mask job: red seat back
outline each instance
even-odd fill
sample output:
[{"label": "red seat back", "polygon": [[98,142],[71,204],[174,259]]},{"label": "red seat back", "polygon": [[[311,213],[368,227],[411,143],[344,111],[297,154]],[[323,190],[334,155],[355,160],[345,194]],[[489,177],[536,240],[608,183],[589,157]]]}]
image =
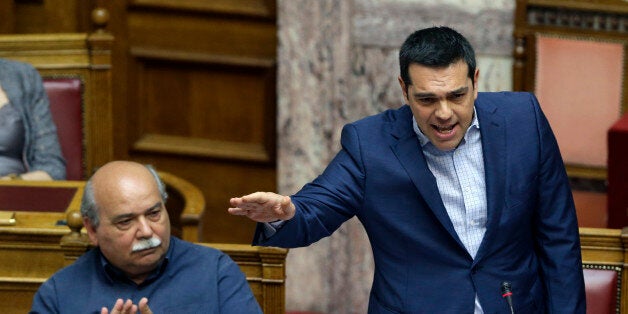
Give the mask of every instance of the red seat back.
[{"label": "red seat back", "polygon": [[606,313],[618,313],[619,303],[618,294],[619,272],[612,269],[590,269],[586,268],[583,269],[585,282],[587,313],[605,314]]},{"label": "red seat back", "polygon": [[84,175],[83,117],[82,102],[83,88],[81,80],[77,78],[48,78],[44,77],[44,87],[49,98],[51,113],[56,126],[62,153],[66,161],[66,180],[82,180]]}]

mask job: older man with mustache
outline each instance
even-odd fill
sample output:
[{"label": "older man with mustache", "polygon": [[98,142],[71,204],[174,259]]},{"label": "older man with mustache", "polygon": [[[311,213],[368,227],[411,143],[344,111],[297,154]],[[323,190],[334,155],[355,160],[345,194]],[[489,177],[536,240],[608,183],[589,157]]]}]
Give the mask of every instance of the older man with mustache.
[{"label": "older man with mustache", "polygon": [[262,313],[239,267],[225,254],[217,250],[186,242],[170,235],[170,223],[165,204],[167,197],[165,187],[152,167],[126,161],[113,161],[101,167],[86,184],[81,210],[85,226],[90,239],[96,247],[85,254],[73,264],[59,271],[41,286],[34,299],[31,313],[143,313]]}]

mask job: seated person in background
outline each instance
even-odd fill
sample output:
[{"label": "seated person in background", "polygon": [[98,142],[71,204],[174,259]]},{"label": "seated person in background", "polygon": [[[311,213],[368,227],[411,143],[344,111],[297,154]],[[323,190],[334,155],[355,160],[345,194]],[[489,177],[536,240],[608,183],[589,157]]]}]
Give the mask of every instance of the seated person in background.
[{"label": "seated person in background", "polygon": [[4,59],[0,59],[0,180],[16,179],[33,180],[64,180],[66,175],[65,163],[58,140],[56,128],[51,116],[48,99],[43,86],[42,80],[37,70],[28,64]]},{"label": "seated person in background", "polygon": [[227,255],[218,250],[186,242],[170,235],[170,222],[165,206],[167,196],[164,185],[152,167],[128,161],[113,161],[101,167],[86,184],[81,207],[84,224],[90,239],[96,247],[86,253],[71,265],[57,272],[40,287],[34,298],[31,313],[174,313],[262,313],[244,275],[236,263]]}]

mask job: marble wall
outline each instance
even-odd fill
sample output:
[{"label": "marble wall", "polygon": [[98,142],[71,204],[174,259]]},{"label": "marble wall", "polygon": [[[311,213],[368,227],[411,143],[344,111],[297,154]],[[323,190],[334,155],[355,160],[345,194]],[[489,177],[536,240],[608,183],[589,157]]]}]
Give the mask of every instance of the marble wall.
[{"label": "marble wall", "polygon": [[[397,82],[399,73],[397,56],[398,48],[406,37],[416,29],[437,25],[448,25],[458,30],[468,38],[475,47],[480,71],[480,91],[511,90],[512,38],[514,0],[278,0],[278,156],[279,193],[290,195],[318,175],[339,149],[340,130],[345,123],[404,104],[402,94]],[[327,313],[366,313],[373,270],[373,261],[368,239],[359,221],[354,218],[346,223],[330,237],[305,248],[292,249],[288,255],[286,293],[288,310],[306,310]]]}]

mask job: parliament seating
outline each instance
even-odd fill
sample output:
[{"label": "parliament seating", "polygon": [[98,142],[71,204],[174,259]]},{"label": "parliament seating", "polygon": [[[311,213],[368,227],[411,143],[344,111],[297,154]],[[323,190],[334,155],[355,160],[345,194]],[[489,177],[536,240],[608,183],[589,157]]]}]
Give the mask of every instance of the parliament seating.
[{"label": "parliament seating", "polygon": [[[606,181],[609,176],[607,134],[608,130],[628,108],[628,61],[626,48],[628,44],[628,2],[624,0],[517,0],[513,33],[514,37],[513,90],[535,92],[556,136],[572,185],[580,227],[591,227],[620,228],[624,226],[616,224],[607,207],[608,200]],[[623,207],[623,215],[627,216]]]},{"label": "parliament seating", "polygon": [[[51,226],[48,221],[37,216],[22,216],[31,219],[28,228],[22,228],[21,234],[5,235],[6,229],[0,226],[0,313],[27,313],[30,308],[34,294],[40,285],[57,270],[72,263],[90,248],[89,239],[82,229],[82,220],[78,211],[70,211],[65,219],[68,226]],[[254,247],[242,244],[206,243],[196,243],[202,245],[216,248],[226,253],[237,263],[244,274],[256,298],[265,314],[285,314],[285,261],[287,253],[286,249],[267,247]],[[59,218],[65,214],[55,213]]]},{"label": "parliament seating", "polygon": [[628,313],[628,283],[627,279],[628,255],[628,228],[623,229],[589,228],[580,228],[580,236],[582,252],[583,268],[585,281],[587,308],[587,313]]},{"label": "parliament seating", "polygon": [[43,77],[43,84],[49,100],[51,113],[56,126],[62,153],[66,161],[66,180],[82,180],[85,176],[84,165],[83,124],[83,83],[79,77],[47,77]]},{"label": "parliament seating", "polygon": [[81,180],[86,178],[99,166],[113,159],[113,145],[111,56],[113,36],[104,29],[109,16],[104,9],[97,8],[92,15],[95,31],[90,33],[7,34],[0,34],[0,57],[30,63],[39,71],[50,99],[52,115],[57,127],[63,154],[67,161],[67,180]]},{"label": "parliament seating", "polygon": [[628,114],[624,114],[610,129],[608,133],[608,143],[609,147],[608,158],[608,201],[609,227],[614,228],[620,228],[628,225]]}]

